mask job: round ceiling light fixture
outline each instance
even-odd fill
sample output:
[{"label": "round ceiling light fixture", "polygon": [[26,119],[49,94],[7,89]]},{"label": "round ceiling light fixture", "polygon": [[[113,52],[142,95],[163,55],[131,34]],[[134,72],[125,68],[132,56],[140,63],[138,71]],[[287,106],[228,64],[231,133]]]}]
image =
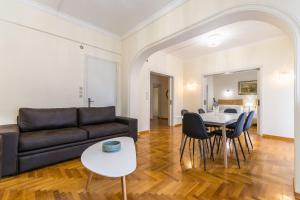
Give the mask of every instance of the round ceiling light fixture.
[{"label": "round ceiling light fixture", "polygon": [[207,37],[207,46],[210,47],[216,47],[220,45],[223,41],[223,39],[221,35],[219,34],[213,34],[215,35],[211,35]]}]

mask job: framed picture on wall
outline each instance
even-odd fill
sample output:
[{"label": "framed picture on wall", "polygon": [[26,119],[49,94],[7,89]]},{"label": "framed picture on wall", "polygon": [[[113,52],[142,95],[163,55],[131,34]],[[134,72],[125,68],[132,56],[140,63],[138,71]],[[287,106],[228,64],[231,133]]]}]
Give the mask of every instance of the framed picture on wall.
[{"label": "framed picture on wall", "polygon": [[239,95],[257,95],[257,80],[253,80],[251,81],[239,81],[238,84],[238,90]]}]

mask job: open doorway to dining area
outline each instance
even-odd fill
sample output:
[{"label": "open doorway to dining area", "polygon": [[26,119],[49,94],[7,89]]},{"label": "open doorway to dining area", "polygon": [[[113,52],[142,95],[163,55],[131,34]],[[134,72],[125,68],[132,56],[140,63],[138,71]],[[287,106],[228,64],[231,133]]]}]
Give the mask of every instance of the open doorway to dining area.
[{"label": "open doorway to dining area", "polygon": [[260,68],[257,67],[252,69],[236,71],[233,71],[215,74],[205,75],[203,81],[204,89],[203,93],[203,97],[204,109],[208,112],[219,112],[224,113],[228,112],[235,113],[240,113],[244,112],[249,113],[253,110],[254,114],[253,119],[251,125],[252,128],[256,129],[256,133],[260,134],[260,101],[261,103],[260,94],[260,80],[259,78]]}]

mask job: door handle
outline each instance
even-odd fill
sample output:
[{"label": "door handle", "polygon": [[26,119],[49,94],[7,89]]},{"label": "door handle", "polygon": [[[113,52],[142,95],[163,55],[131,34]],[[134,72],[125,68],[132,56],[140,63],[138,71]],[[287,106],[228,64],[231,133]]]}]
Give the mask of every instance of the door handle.
[{"label": "door handle", "polygon": [[95,102],[90,98],[88,98],[88,107],[91,107],[91,103]]}]

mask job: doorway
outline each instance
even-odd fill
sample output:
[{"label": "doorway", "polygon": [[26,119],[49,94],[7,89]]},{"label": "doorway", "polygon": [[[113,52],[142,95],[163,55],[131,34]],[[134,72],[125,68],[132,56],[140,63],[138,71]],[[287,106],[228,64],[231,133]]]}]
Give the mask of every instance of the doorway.
[{"label": "doorway", "polygon": [[[137,49],[136,54],[133,54],[136,58],[132,67],[132,72],[130,76],[130,90],[128,90],[129,96],[134,97],[129,99],[129,112],[131,116],[137,116],[138,111],[134,106],[138,101],[137,95],[138,91],[135,87],[134,83],[142,65],[141,63],[152,54],[157,51],[168,47],[172,45],[191,38],[195,36],[209,31],[218,27],[238,21],[255,20],[266,22],[274,25],[287,32],[293,41],[295,58],[294,60],[295,78],[293,86],[295,89],[295,94],[293,99],[294,111],[291,115],[295,118],[289,121],[296,122],[293,131],[294,132],[300,131],[300,123],[297,123],[300,117],[300,105],[299,101],[300,93],[299,86],[300,88],[300,81],[298,80],[300,76],[300,64],[299,60],[300,50],[300,36],[299,27],[296,21],[285,13],[281,12],[281,11],[270,6],[264,6],[257,4],[253,4],[249,5],[245,5],[230,7],[229,5],[228,8],[215,13],[205,18],[201,15],[197,20],[197,18],[191,23],[177,32],[169,32],[156,40],[152,40],[146,35],[139,35],[146,41],[144,47],[142,44],[140,49]],[[299,154],[300,146],[300,135],[295,134],[295,188],[296,192],[300,192],[300,158]],[[156,26],[152,26],[153,30],[158,30],[155,28],[160,28],[160,22]],[[128,43],[132,46],[134,44]]]},{"label": "doorway", "polygon": [[261,95],[261,84],[260,68],[254,67],[246,70],[228,71],[215,74],[204,75],[203,80],[204,85],[203,98],[203,106],[207,112],[212,112],[213,104],[217,103],[218,105],[219,112],[224,112],[225,109],[230,108],[234,109],[239,113],[244,112],[248,113],[251,111],[255,112],[252,125],[258,135],[262,135],[261,128],[262,121],[261,102],[262,102]]},{"label": "doorway", "polygon": [[157,73],[151,71],[150,76],[150,129],[154,129],[158,127],[165,126],[172,126],[173,124],[172,116],[173,114],[173,105],[172,101],[173,97],[173,78],[170,76]]},{"label": "doorway", "polygon": [[86,65],[86,92],[84,102],[87,107],[96,107],[117,106],[117,86],[118,82],[117,75],[117,63],[116,63],[98,58],[89,56],[87,56]]}]

